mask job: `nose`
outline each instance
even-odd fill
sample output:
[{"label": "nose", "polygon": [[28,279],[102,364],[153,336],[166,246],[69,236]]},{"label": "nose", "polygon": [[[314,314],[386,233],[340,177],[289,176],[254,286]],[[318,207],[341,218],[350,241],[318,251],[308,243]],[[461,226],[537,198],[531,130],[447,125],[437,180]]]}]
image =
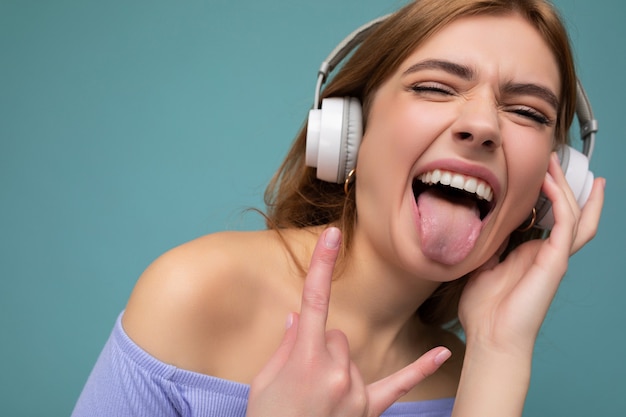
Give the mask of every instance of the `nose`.
[{"label": "nose", "polygon": [[452,126],[453,135],[455,140],[470,146],[486,150],[493,151],[501,146],[501,135],[498,116],[498,110],[496,102],[494,98],[486,97],[476,97],[472,99],[468,99],[462,104],[457,118]]}]

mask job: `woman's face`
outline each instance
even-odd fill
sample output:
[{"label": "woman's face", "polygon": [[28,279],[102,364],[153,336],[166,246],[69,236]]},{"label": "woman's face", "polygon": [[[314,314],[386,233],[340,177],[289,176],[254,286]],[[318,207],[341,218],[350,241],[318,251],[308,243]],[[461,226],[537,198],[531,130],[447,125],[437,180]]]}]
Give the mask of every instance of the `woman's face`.
[{"label": "woman's face", "polygon": [[408,57],[374,95],[357,164],[357,193],[358,220],[355,238],[361,239],[372,252],[408,271],[417,271],[430,279],[451,280],[477,268],[496,252],[510,233],[527,219],[537,199],[547,168],[552,148],[560,94],[560,76],[555,58],[540,34],[519,15],[466,17],[455,21],[430,38]]}]

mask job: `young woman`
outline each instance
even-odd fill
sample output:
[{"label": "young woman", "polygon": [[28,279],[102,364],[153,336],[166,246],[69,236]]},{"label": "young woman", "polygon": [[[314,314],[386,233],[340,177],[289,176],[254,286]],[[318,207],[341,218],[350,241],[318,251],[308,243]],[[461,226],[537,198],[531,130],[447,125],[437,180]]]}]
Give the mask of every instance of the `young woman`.
[{"label": "young woman", "polygon": [[[306,127],[300,134],[266,193],[268,231],[218,233],[195,240],[162,255],[142,275],[74,410],[74,416],[369,416],[388,415],[521,416],[529,381],[534,341],[571,256],[594,236],[602,208],[604,179],[596,179],[586,205],[581,211],[553,151],[565,143],[576,100],[576,77],[567,36],[555,10],[543,0],[416,0],[385,20],[370,34],[324,90],[323,97],[354,97],[362,103],[363,133],[355,169],[341,185],[318,180],[316,170],[305,165]],[[555,223],[548,238],[540,239],[533,226],[540,191],[552,202]],[[465,343],[449,330],[461,324]]]}]

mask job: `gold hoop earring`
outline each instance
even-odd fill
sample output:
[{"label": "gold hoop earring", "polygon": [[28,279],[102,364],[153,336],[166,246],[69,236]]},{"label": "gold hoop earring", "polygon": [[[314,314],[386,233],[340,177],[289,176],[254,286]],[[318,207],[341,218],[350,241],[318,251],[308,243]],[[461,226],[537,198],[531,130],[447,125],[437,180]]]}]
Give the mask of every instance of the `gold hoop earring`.
[{"label": "gold hoop earring", "polygon": [[517,229],[518,232],[525,232],[531,229],[535,224],[537,217],[536,209],[533,206],[532,210],[532,214],[531,212],[532,217],[530,222],[526,227],[520,228]]},{"label": "gold hoop earring", "polygon": [[348,174],[344,182],[344,191],[345,195],[348,195],[349,193],[349,185],[354,181],[356,172],[355,169],[352,169]]}]

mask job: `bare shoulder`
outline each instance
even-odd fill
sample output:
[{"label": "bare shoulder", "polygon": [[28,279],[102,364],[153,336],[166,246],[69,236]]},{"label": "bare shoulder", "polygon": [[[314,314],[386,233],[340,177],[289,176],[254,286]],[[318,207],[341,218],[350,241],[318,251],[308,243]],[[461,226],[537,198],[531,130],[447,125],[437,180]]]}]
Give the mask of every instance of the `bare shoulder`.
[{"label": "bare shoulder", "polygon": [[271,231],[252,232],[223,232],[205,236],[182,245],[167,252],[154,261],[140,277],[130,298],[123,319],[123,325],[130,338],[150,354],[165,362],[187,369],[211,373],[211,357],[217,356],[225,341],[232,337],[235,330],[240,333],[253,323],[252,317],[257,317],[268,297],[280,300],[281,282],[285,274],[276,273],[289,267],[284,248],[276,233]]}]

